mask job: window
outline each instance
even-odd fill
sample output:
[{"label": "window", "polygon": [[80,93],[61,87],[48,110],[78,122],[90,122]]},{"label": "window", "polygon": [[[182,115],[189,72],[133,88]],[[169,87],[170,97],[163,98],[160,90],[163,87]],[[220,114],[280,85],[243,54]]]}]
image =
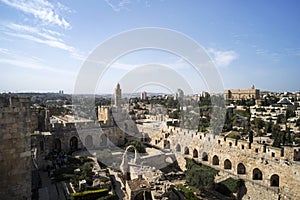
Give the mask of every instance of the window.
[{"label": "window", "polygon": [[273,151],[271,154],[272,157],[275,157],[275,153]]},{"label": "window", "polygon": [[263,180],[263,176],[261,171],[257,168],[256,167],[253,171],[253,175],[252,179],[255,180]]},{"label": "window", "polygon": [[231,169],[232,167],[231,161],[228,159],[227,158],[224,162],[224,169]]},{"label": "window", "polygon": [[243,163],[239,163],[237,167],[237,174],[246,174],[246,169]]},{"label": "window", "polygon": [[277,174],[273,174],[275,175],[272,175],[270,181],[270,185],[274,187],[279,187],[279,176]]}]

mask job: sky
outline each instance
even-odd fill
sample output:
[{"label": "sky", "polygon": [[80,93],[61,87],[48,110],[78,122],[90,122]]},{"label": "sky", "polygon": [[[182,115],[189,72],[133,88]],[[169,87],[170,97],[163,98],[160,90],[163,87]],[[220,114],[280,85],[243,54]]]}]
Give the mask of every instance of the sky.
[{"label": "sky", "polygon": [[[0,0],[0,92],[57,92],[62,89],[66,93],[73,93],[78,75],[85,61],[96,48],[108,39],[130,30],[148,27],[155,27],[173,30],[190,38],[201,46],[215,65],[222,81],[224,89],[250,88],[253,84],[257,89],[272,91],[299,91],[300,81],[299,75],[300,71],[300,2],[296,0],[280,1],[282,0],[262,1],[258,0],[248,1],[228,0],[224,1],[212,0],[193,0],[189,1],[179,0],[155,0],[151,1],[135,0],[62,0],[58,1],[42,0]],[[182,79],[188,83],[195,94],[203,90],[209,91],[209,87],[204,78],[195,73],[195,69],[189,62],[178,55],[156,49],[142,49],[115,59],[99,79],[94,93],[112,93],[117,83],[129,79],[133,79],[134,70],[151,65],[157,74],[167,76],[171,71],[180,75]],[[156,92],[163,90],[174,92],[167,84],[160,84],[156,82],[132,86],[131,92],[149,90]],[[161,72],[157,64],[166,70]],[[135,76],[141,78],[148,75]],[[180,80],[174,76],[174,81]]]}]

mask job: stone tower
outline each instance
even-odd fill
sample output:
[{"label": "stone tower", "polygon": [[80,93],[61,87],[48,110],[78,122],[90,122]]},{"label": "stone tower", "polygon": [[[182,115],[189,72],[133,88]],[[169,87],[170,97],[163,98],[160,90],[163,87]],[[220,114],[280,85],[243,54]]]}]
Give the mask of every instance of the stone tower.
[{"label": "stone tower", "polygon": [[114,105],[118,108],[120,108],[120,105],[121,101],[120,103],[121,99],[121,90],[120,85],[118,82],[116,89],[115,87],[114,101]]},{"label": "stone tower", "polygon": [[31,156],[31,140],[30,136],[31,122],[30,99],[24,97],[4,96],[0,96],[0,168],[0,199],[13,199],[18,200],[31,199],[31,163],[32,165]]}]

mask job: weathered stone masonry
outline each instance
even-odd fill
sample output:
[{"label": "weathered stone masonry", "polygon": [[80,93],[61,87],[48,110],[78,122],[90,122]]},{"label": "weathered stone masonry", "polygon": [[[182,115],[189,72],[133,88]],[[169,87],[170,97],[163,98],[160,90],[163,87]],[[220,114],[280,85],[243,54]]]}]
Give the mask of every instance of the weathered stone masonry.
[{"label": "weathered stone masonry", "polygon": [[32,124],[31,119],[30,102],[30,98],[7,96],[0,96],[0,178],[0,198],[8,200],[11,199],[18,200],[31,199],[31,144],[30,131]]}]

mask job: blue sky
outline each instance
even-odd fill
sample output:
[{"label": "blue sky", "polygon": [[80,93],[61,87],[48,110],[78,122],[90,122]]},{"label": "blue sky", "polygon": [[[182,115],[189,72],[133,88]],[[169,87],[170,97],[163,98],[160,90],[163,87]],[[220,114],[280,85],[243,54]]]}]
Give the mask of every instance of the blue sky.
[{"label": "blue sky", "polygon": [[[298,91],[300,84],[300,22],[300,2],[296,0],[280,1],[236,1],[230,0],[222,1],[212,0],[208,1],[196,0],[192,1],[164,0],[145,1],[141,0],[92,0],[88,1],[78,0],[49,1],[45,0],[28,1],[24,0],[0,0],[0,92],[33,91],[46,92],[63,90],[68,93],[72,93],[78,72],[87,56],[100,44],[112,36],[131,29],[147,27],[158,27],[171,29],[182,33],[192,38],[204,48],[217,66],[226,89],[235,88],[248,88],[253,84],[261,90],[282,91]],[[193,85],[195,93],[206,89],[205,83],[194,76],[190,66],[179,58],[173,55],[157,51],[141,51],[123,57],[116,61],[99,82],[98,93],[112,93],[117,82],[135,66],[151,63],[160,63],[171,66]]]}]

